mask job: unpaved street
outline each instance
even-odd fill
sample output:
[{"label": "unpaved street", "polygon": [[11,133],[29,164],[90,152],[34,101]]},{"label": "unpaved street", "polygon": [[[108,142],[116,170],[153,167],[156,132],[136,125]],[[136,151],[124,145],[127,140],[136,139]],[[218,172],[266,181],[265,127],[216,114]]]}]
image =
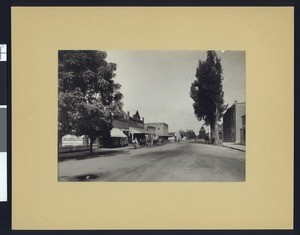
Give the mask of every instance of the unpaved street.
[{"label": "unpaved street", "polygon": [[225,182],[238,181],[245,181],[245,152],[231,149],[224,147],[191,142],[183,142],[179,143],[172,143],[157,147],[148,147],[137,149],[120,149],[109,151],[106,153],[101,153],[102,150],[90,157],[84,158],[67,159],[58,163],[58,171],[59,181],[80,181],[84,175],[84,181],[102,181],[137,182],[202,182],[207,181],[214,182],[221,181]]}]

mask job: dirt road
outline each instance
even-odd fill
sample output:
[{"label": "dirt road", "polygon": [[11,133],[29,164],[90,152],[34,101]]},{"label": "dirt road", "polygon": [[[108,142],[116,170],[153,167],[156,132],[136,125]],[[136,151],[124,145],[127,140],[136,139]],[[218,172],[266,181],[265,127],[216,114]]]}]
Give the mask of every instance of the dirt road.
[{"label": "dirt road", "polygon": [[89,158],[73,159],[60,162],[58,168],[59,181],[103,181],[134,182],[217,182],[222,181],[226,182],[239,181],[245,181],[245,152],[222,147],[190,142],[183,142],[179,143],[172,143],[157,147],[134,149],[121,149],[100,155],[96,154]]}]

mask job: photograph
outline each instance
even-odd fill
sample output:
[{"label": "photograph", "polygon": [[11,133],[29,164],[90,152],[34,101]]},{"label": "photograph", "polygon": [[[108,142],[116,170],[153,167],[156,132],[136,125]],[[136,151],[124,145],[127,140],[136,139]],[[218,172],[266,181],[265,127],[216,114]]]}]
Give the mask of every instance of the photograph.
[{"label": "photograph", "polygon": [[6,74],[7,93],[0,94],[4,98],[2,118],[7,123],[6,135],[1,164],[6,165],[7,172],[1,173],[7,194],[0,195],[7,202],[0,202],[4,217],[0,224],[0,233],[41,234],[158,233],[225,234],[298,234],[297,214],[299,210],[299,186],[299,163],[297,143],[297,88],[297,54],[295,48],[296,9],[282,0],[280,5],[267,2],[253,3],[230,3],[223,5],[212,3],[189,3],[185,1],[182,5],[165,2],[156,4],[131,2],[52,2],[41,4],[37,1],[30,3],[20,0],[8,4],[6,19],[8,42],[2,40],[0,45],[6,45],[7,59],[1,68]]},{"label": "photograph", "polygon": [[222,234],[235,233],[248,235],[267,232],[274,235],[283,232],[290,235],[298,232],[295,222],[299,195],[296,185],[299,180],[295,169],[299,169],[295,149],[296,103],[295,85],[294,10],[292,6],[269,6],[267,2],[260,6],[186,6],[168,6],[164,1],[161,5],[144,6],[134,5],[109,5],[81,7],[64,5],[39,7],[32,5],[14,5],[9,12],[9,31],[12,35],[7,46],[7,112],[3,114],[7,123],[7,171],[7,201],[2,211],[8,215],[5,224],[8,232],[71,234],[126,233],[185,233]]},{"label": "photograph", "polygon": [[119,51],[97,50],[59,50],[58,55],[58,182],[86,182],[94,181],[117,182],[241,182],[246,181],[245,173],[246,165],[246,130],[245,51],[210,50],[206,51]]}]

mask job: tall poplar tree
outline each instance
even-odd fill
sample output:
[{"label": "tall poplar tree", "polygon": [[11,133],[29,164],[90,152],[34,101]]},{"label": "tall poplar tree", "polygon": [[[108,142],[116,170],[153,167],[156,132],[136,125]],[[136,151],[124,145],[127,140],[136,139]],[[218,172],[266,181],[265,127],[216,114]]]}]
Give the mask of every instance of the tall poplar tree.
[{"label": "tall poplar tree", "polygon": [[196,80],[191,84],[190,97],[194,100],[193,106],[195,115],[199,121],[204,120],[205,124],[210,126],[211,130],[212,137],[216,145],[220,143],[218,132],[218,123],[227,107],[224,103],[224,95],[222,83],[223,79],[223,71],[221,63],[221,59],[217,55],[215,51],[208,51],[206,60],[204,61],[199,60],[198,66],[196,69]]}]

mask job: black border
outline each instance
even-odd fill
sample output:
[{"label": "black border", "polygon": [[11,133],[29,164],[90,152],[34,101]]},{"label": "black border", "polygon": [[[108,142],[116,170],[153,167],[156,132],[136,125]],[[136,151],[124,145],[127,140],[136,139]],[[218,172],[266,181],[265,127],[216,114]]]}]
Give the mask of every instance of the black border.
[{"label": "black border", "polygon": [[[0,86],[6,86],[7,88],[6,98],[2,100],[7,102],[7,134],[8,132],[7,139],[7,175],[7,202],[0,202],[0,234],[11,234],[11,210],[12,206],[11,201],[11,60],[10,56],[11,48],[10,49],[11,43],[11,33],[10,6],[7,0],[0,0],[0,44],[7,44],[7,62],[0,62],[6,64],[6,68],[7,76],[5,82],[1,76],[0,81]],[[4,103],[1,105],[5,105]]]},{"label": "black border", "polygon": [[[7,79],[7,120],[8,142],[7,146],[8,168],[8,202],[0,202],[0,234],[7,235],[11,234],[16,235],[36,235],[34,234],[55,235],[70,234],[74,235],[85,234],[89,235],[102,234],[114,235],[115,234],[170,234],[183,235],[190,234],[194,235],[199,234],[222,235],[229,234],[235,235],[239,234],[244,235],[256,234],[261,235],[293,235],[300,234],[299,223],[300,223],[299,208],[299,188],[300,190],[299,171],[300,167],[299,160],[299,145],[295,144],[299,142],[299,119],[299,106],[300,94],[299,79],[294,79],[295,83],[294,90],[294,123],[295,127],[294,136],[294,230],[11,230],[12,189],[11,184],[12,163],[11,159],[12,155],[11,133],[12,129],[11,120],[12,115],[11,108],[12,99],[11,90],[11,7],[16,6],[33,6],[37,7],[58,6],[93,6],[97,7],[106,6],[173,6],[188,7],[192,6],[199,7],[209,6],[214,7],[220,6],[225,7],[258,6],[256,7],[273,6],[294,6],[295,13],[294,24],[294,49],[295,47],[294,55],[295,61],[294,78],[300,78],[299,53],[300,46],[299,37],[300,20],[299,7],[299,0],[174,0],[130,0],[104,0],[100,1],[94,0],[0,0],[0,44],[7,44]],[[279,123],[276,128],[284,128],[284,123]],[[24,217],[30,215],[24,214]],[[0,79],[0,85],[2,84]]]}]

